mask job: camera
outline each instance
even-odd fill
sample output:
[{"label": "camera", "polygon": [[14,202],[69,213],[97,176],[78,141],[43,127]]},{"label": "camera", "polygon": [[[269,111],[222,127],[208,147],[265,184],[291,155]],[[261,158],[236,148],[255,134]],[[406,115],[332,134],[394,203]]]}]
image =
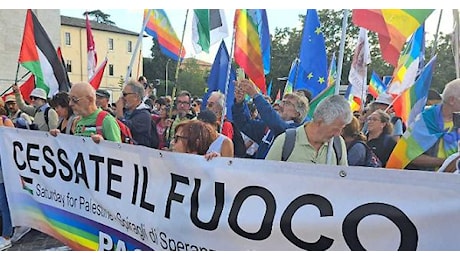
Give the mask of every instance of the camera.
[{"label": "camera", "polygon": [[460,128],[460,112],[454,112],[453,115],[453,124],[454,128]]}]

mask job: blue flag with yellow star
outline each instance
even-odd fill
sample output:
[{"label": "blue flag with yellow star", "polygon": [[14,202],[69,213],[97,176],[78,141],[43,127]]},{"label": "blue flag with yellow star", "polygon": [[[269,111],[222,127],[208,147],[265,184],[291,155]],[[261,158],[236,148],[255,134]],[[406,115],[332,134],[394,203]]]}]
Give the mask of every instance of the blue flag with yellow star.
[{"label": "blue flag with yellow star", "polygon": [[301,89],[308,89],[312,94],[313,98],[323,91],[327,86],[327,60],[325,42],[320,23],[316,9],[308,9],[305,19],[300,50],[300,69],[297,73],[298,75],[295,84],[294,90]]}]

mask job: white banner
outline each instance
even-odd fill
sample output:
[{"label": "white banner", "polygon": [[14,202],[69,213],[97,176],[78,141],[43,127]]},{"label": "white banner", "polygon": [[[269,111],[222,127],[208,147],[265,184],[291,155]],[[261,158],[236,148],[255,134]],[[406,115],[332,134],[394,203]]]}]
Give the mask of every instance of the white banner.
[{"label": "white banner", "polygon": [[75,250],[340,250],[459,250],[460,218],[460,175],[413,171],[401,171],[360,167],[345,167],[245,159],[216,158],[208,162],[201,156],[167,152],[136,146],[106,142],[97,145],[87,138],[64,135],[53,137],[44,132],[4,128],[0,128],[0,137],[2,168],[14,225],[29,226],[51,235]]}]

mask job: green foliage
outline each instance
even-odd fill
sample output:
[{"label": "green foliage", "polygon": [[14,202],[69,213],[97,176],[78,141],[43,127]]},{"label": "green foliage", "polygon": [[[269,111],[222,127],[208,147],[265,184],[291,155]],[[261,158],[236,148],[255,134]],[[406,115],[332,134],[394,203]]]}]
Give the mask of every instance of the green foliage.
[{"label": "green foliage", "polygon": [[94,18],[96,22],[114,26],[116,24],[108,18],[110,18],[110,15],[105,13],[98,9],[97,10],[89,11],[83,13],[83,15],[84,17],[87,13],[89,17],[93,17]]},{"label": "green foliage", "polygon": [[187,59],[187,62],[183,70],[180,71],[179,76],[177,87],[177,93],[182,90],[186,90],[190,92],[193,96],[197,96],[201,97],[204,95],[207,85],[205,81],[205,77],[207,77],[210,71],[203,71],[197,63],[197,60],[193,59]]}]

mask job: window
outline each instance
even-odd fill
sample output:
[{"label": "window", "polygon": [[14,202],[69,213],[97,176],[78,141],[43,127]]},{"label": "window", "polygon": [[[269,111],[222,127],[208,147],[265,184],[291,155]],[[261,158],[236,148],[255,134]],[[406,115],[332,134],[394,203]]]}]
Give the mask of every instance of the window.
[{"label": "window", "polygon": [[112,38],[109,38],[108,41],[108,49],[110,50],[114,50],[114,43]]},{"label": "window", "polygon": [[65,32],[65,45],[70,46],[71,44],[71,36],[69,32]]},{"label": "window", "polygon": [[72,70],[72,64],[71,60],[66,60],[66,68],[67,72],[70,72],[71,74]]},{"label": "window", "polygon": [[128,41],[128,46],[127,44],[128,52],[129,53],[133,52],[132,51],[132,41]]},{"label": "window", "polygon": [[109,75],[112,76],[114,75],[114,65],[113,64],[109,64]]}]

